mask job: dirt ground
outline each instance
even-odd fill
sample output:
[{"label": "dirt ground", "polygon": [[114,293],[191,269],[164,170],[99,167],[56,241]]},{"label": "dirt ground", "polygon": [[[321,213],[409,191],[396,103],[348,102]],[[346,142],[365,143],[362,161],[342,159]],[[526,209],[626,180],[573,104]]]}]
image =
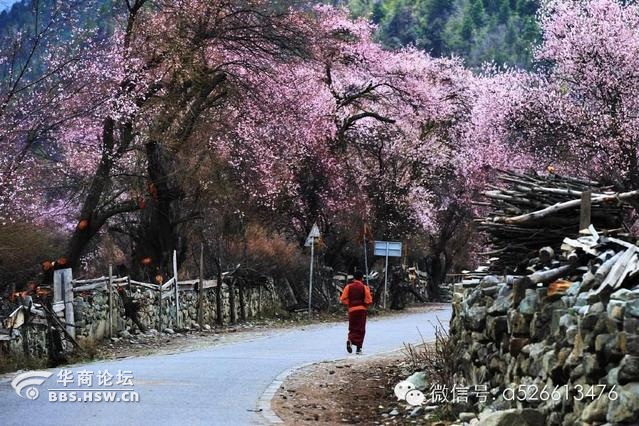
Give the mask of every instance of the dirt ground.
[{"label": "dirt ground", "polygon": [[396,384],[410,374],[410,367],[402,350],[391,354],[375,357],[361,357],[353,355],[346,360],[319,363],[297,371],[287,378],[273,398],[272,407],[275,413],[288,425],[332,425],[339,424],[392,425],[446,425],[450,422],[439,422],[437,413],[411,407],[404,403],[398,403],[393,391]]},{"label": "dirt ground", "polygon": [[[193,330],[171,334],[163,333],[131,333],[126,337],[120,337],[113,339],[107,339],[92,348],[88,348],[89,355],[88,360],[111,359],[118,359],[135,356],[143,356],[193,350],[207,346],[230,343],[239,339],[260,337],[273,328],[271,324],[244,324],[232,327],[222,327],[199,331]],[[85,353],[85,357],[81,360],[87,360]]]}]

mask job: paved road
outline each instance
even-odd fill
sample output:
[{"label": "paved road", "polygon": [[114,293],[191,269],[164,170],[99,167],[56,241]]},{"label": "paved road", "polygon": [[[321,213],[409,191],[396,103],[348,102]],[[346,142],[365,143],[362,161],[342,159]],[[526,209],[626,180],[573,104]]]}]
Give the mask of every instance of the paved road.
[{"label": "paved road", "polygon": [[[274,330],[266,335],[224,345],[167,355],[160,355],[86,364],[72,367],[76,383],[67,384],[68,389],[77,388],[77,370],[94,371],[92,390],[98,389],[95,374],[106,369],[113,375],[119,370],[132,372],[134,389],[139,395],[140,401],[136,403],[112,402],[48,402],[49,390],[63,388],[57,381],[60,368],[48,370],[53,373],[40,387],[40,397],[35,400],[23,399],[15,393],[8,380],[0,381],[0,425],[26,425],[30,424],[59,425],[232,425],[263,424],[265,420],[256,410],[259,398],[278,375],[287,370],[306,363],[338,359],[348,356],[344,348],[345,324],[307,326],[300,330]],[[420,331],[425,339],[433,339],[433,325],[438,317],[446,325],[450,317],[450,309],[445,306],[432,311],[370,320],[364,349],[367,356],[400,348],[404,342],[420,342]],[[127,389],[127,386],[115,386],[116,376],[110,389]]]}]

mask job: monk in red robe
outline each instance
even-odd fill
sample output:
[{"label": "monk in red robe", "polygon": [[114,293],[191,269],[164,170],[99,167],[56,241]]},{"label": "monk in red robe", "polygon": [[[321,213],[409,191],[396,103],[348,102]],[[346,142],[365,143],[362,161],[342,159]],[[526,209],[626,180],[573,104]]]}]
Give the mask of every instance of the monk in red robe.
[{"label": "monk in red robe", "polygon": [[371,292],[369,287],[362,282],[363,274],[355,271],[354,278],[344,289],[340,298],[340,302],[348,306],[349,330],[346,346],[348,352],[352,354],[352,345],[356,345],[356,354],[361,354],[364,339],[368,306],[373,303]]}]

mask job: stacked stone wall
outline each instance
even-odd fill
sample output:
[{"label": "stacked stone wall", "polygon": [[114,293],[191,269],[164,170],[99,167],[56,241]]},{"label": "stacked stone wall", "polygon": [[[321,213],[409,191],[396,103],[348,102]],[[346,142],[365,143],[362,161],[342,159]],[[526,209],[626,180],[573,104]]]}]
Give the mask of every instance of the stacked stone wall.
[{"label": "stacked stone wall", "polygon": [[[453,302],[454,315],[451,324],[451,334],[456,341],[461,355],[458,362],[459,376],[470,386],[479,385],[489,390],[490,397],[483,402],[474,397],[474,409],[487,424],[506,424],[516,418],[522,424],[531,424],[527,419],[549,425],[616,424],[639,424],[639,287],[618,289],[607,296],[584,290],[588,285],[580,281],[573,281],[566,291],[554,294],[546,287],[526,289],[521,299],[511,285],[494,276],[487,276],[475,287],[456,286]],[[583,281],[590,279],[585,273]]]}]

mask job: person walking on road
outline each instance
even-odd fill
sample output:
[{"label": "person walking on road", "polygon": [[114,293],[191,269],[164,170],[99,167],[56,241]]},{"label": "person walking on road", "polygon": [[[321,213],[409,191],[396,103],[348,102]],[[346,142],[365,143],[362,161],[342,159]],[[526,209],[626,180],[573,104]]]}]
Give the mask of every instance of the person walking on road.
[{"label": "person walking on road", "polygon": [[363,283],[363,275],[361,271],[354,272],[354,279],[344,288],[339,301],[348,307],[349,327],[348,338],[346,344],[347,351],[352,354],[352,346],[356,345],[356,354],[361,354],[365,333],[367,313],[367,308],[373,301],[370,288]]}]

